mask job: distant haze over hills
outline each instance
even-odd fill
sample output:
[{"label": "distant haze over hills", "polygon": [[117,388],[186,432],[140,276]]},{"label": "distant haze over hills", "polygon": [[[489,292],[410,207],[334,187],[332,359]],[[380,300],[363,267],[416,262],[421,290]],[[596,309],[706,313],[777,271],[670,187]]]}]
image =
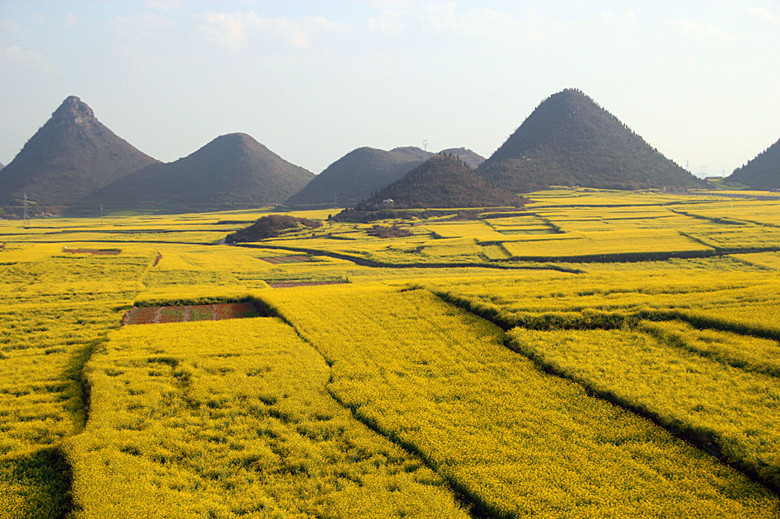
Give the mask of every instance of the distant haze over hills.
[{"label": "distant haze over hills", "polygon": [[[396,181],[434,155],[417,147],[400,147],[388,151],[366,147],[361,147],[347,154],[332,164],[316,177],[302,190],[284,204],[289,207],[351,207],[371,196],[376,191],[383,188]],[[459,157],[465,163],[472,167],[477,167],[485,158],[470,150],[462,147],[443,150],[441,153]]]},{"label": "distant haze over hills", "polygon": [[60,208],[71,204],[92,191],[138,169],[158,162],[132,146],[98,121],[91,109],[77,97],[70,95],[26,144],[13,161],[0,171],[0,204],[10,214],[20,214],[25,193],[31,202],[30,209],[32,214],[44,212],[59,212]]},{"label": "distant haze over hills", "polygon": [[703,182],[662,155],[611,114],[597,105],[593,100],[578,90],[568,89],[553,95],[541,103],[499,149],[480,166],[480,170],[496,184],[518,192],[527,192],[557,185],[626,189],[657,188],[669,187],[680,188],[703,186]]},{"label": "distant haze over hills", "polygon": [[[26,194],[31,216],[42,213],[88,215],[121,210],[160,212],[204,211],[252,208],[280,204],[285,208],[355,207],[433,157],[433,153],[414,147],[400,147],[387,151],[363,146],[350,152],[316,175],[281,158],[247,134],[236,133],[220,136],[187,157],[165,164],[141,152],[100,123],[90,108],[77,97],[69,96],[8,165],[0,168],[0,216],[21,216]],[[661,188],[683,189],[706,186],[705,182],[676,165],[579,90],[567,89],[544,100],[488,160],[465,148],[452,148],[441,151],[464,167],[469,166],[485,179],[484,185],[474,181],[472,172],[455,172],[452,166],[412,183],[424,190],[421,203],[429,207],[466,203],[472,195],[464,192],[476,186],[500,198],[497,187],[518,194],[557,185],[626,189]],[[779,189],[780,140],[727,179],[758,189]],[[417,203],[414,193],[400,185],[399,203]],[[464,184],[453,191],[444,179]],[[438,189],[440,200],[433,199]]]},{"label": "distant haze over hills", "polygon": [[754,189],[765,190],[776,190],[780,189],[780,139],[771,146],[759,154],[745,165],[736,169],[725,181],[739,183]]},{"label": "distant haze over hills", "polygon": [[102,205],[112,210],[123,209],[145,209],[170,212],[191,211],[209,211],[259,207],[280,203],[305,186],[315,176],[310,172],[286,161],[248,135],[241,133],[233,133],[218,137],[190,155],[171,163],[151,165],[126,176],[83,199],[79,205],[83,208],[95,208]]},{"label": "distant haze over hills", "polygon": [[298,193],[288,199],[285,205],[290,207],[303,206],[342,207],[353,206],[378,190],[401,178],[406,173],[432,156],[433,154],[416,147],[401,147],[388,151],[367,147],[361,147],[350,152],[330,165]]},{"label": "distant haze over hills", "polygon": [[521,205],[521,200],[514,194],[506,190],[489,185],[487,180],[459,159],[453,156],[440,154],[432,157],[406,174],[400,179],[379,191],[373,196],[355,207],[359,211],[368,211],[386,208],[400,209],[415,208],[455,208],[488,207]]}]

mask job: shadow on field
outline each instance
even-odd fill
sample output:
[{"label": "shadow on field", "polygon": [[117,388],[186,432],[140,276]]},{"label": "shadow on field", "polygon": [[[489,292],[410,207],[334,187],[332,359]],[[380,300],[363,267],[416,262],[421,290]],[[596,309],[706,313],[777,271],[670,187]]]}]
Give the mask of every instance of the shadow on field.
[{"label": "shadow on field", "polygon": [[72,507],[71,489],[72,473],[71,468],[60,449],[50,448],[41,451],[35,455],[6,462],[0,465],[0,494],[3,494],[3,510],[0,510],[0,518],[59,519],[67,517]]}]

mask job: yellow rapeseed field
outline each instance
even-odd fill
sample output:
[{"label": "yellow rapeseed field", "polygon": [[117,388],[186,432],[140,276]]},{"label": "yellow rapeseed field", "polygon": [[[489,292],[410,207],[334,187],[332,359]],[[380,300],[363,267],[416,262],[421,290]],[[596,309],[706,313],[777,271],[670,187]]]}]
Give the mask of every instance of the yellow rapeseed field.
[{"label": "yellow rapeseed field", "polygon": [[466,517],[438,476],[417,459],[365,427],[330,397],[325,389],[331,373],[321,356],[288,326],[274,317],[238,320],[127,327],[113,334],[89,362],[86,373],[91,389],[91,417],[85,432],[68,442],[67,449],[74,471],[75,518],[217,517],[224,518],[251,517]]},{"label": "yellow rapeseed field", "polygon": [[497,327],[450,306],[423,290],[407,292],[370,287],[362,288],[346,286],[305,291],[301,289],[263,293],[263,298],[278,310],[333,366],[332,394],[364,420],[425,458],[456,487],[496,516],[519,516],[637,517],[645,514],[660,517],[723,516],[746,515],[772,517],[778,510],[777,498],[649,422],[588,395],[575,384],[539,372],[529,360],[512,353],[503,346],[503,334]]},{"label": "yellow rapeseed field", "polygon": [[[473,217],[442,215],[356,224],[332,221],[337,210],[291,212],[324,225],[239,247],[220,244],[223,237],[270,213],[266,210],[174,215],[113,214],[101,219],[52,218],[0,224],[0,519],[139,517],[320,517],[332,519],[359,517],[780,517],[777,412],[780,395],[780,198],[765,193],[700,191],[690,194],[553,188],[528,195],[527,207],[509,212],[488,209]],[[120,327],[129,307],[191,305],[253,300],[264,315],[269,306],[279,317]],[[406,230],[411,236],[383,238],[370,235],[374,224]]]}]

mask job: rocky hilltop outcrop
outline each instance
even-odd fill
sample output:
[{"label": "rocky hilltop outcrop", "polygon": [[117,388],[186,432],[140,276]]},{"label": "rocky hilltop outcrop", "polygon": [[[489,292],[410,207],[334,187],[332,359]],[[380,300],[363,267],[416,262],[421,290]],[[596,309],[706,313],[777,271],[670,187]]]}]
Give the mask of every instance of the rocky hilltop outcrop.
[{"label": "rocky hilltop outcrop", "polygon": [[7,214],[20,214],[25,193],[29,201],[30,213],[58,213],[92,192],[128,174],[158,161],[143,153],[115,134],[98,120],[90,107],[74,95],[64,100],[51,117],[30,139],[9,165],[0,170],[0,204]]}]

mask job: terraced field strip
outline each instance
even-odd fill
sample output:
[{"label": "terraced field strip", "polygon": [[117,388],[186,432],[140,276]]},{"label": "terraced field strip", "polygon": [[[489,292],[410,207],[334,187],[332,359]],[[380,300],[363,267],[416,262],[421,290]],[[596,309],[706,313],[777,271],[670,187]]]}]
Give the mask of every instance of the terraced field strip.
[{"label": "terraced field strip", "polygon": [[86,402],[82,376],[83,365],[122,317],[116,302],[132,299],[138,292],[138,283],[149,263],[149,253],[130,251],[110,260],[92,255],[80,257],[62,255],[60,246],[18,245],[2,254],[16,254],[13,264],[0,267],[0,292],[4,305],[0,317],[0,519],[67,517],[71,509],[70,496],[71,468],[62,450],[63,441],[82,430],[86,417]]},{"label": "terraced field strip", "polygon": [[541,331],[516,328],[509,332],[512,347],[534,359],[544,367],[579,383],[593,392],[650,418],[672,431],[775,489],[780,489],[780,431],[776,426],[780,421],[780,381],[776,377],[744,370],[658,340],[644,332],[625,330],[563,330]]},{"label": "terraced field strip", "polygon": [[540,371],[534,362],[504,347],[505,334],[499,327],[451,305],[424,290],[399,291],[394,288],[347,286],[263,292],[263,298],[323,355],[332,368],[331,394],[368,425],[422,457],[464,495],[493,517],[522,517],[532,515],[552,517],[776,517],[780,509],[778,498],[770,491],[642,417],[589,394],[578,384]]},{"label": "terraced field strip", "polygon": [[266,283],[272,288],[290,288],[294,287],[328,285],[347,284],[348,281],[339,280],[329,281],[301,281],[292,280],[288,281],[267,281]]}]

